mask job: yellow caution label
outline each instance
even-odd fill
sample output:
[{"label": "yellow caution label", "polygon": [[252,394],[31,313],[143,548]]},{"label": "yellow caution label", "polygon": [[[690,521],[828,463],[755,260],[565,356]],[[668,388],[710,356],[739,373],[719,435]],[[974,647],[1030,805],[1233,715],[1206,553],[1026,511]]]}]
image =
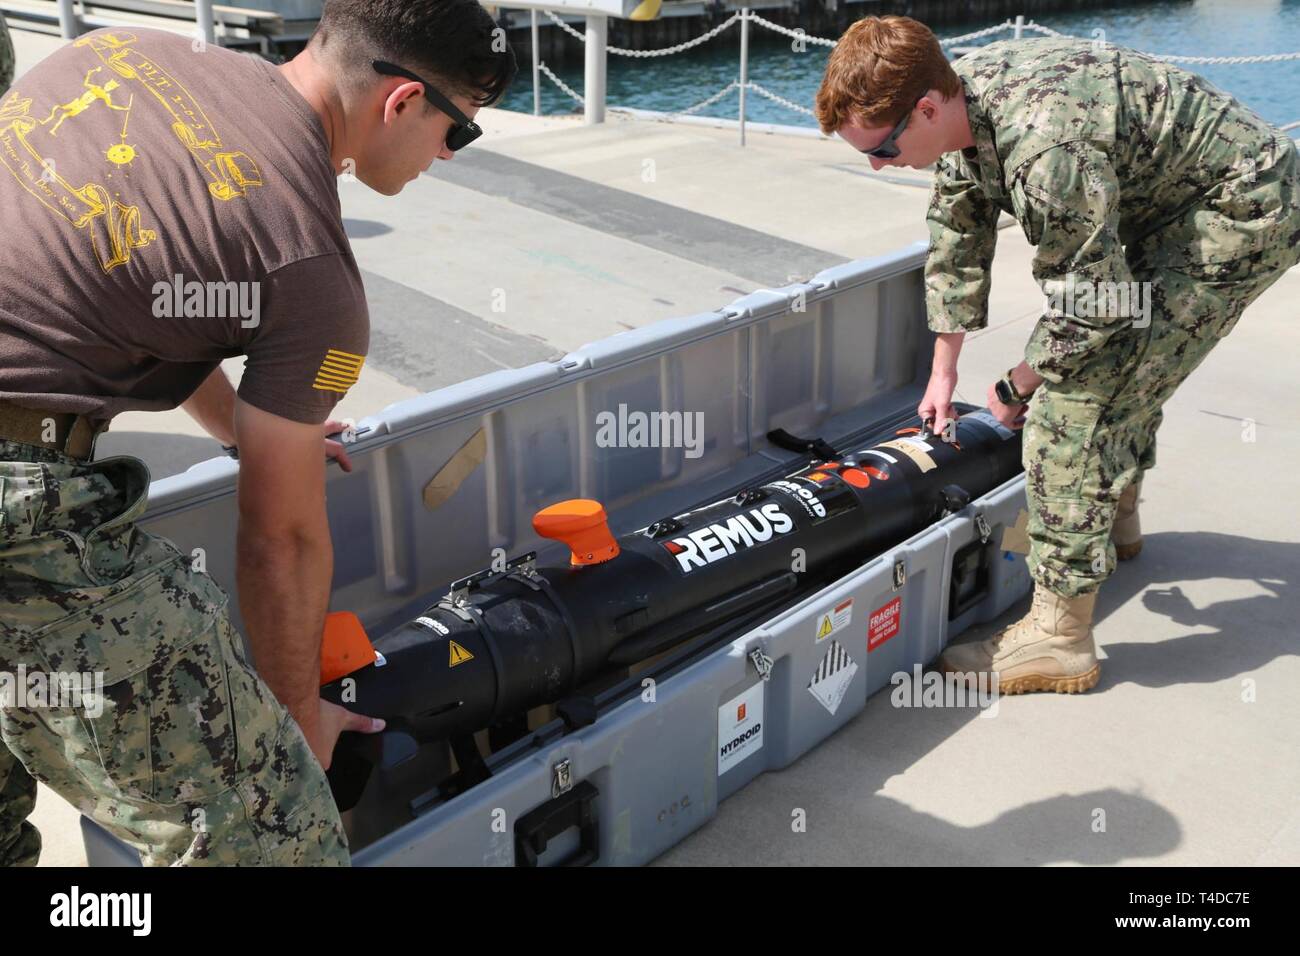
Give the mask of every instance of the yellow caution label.
[{"label": "yellow caution label", "polygon": [[449,667],[454,667],[473,659],[475,656],[455,641],[449,641]]},{"label": "yellow caution label", "polygon": [[833,629],[831,618],[829,614],[825,614],[822,619],[817,633],[816,640],[820,641],[832,633]]}]

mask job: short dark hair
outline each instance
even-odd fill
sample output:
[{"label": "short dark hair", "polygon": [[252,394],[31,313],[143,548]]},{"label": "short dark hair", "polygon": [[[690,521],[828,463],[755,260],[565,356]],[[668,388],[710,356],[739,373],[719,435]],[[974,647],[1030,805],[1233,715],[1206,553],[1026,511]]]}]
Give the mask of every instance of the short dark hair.
[{"label": "short dark hair", "polygon": [[332,61],[354,74],[349,80],[378,77],[370,65],[373,59],[388,60],[449,87],[442,92],[469,95],[480,107],[493,104],[505,93],[517,70],[514,52],[490,15],[477,0],[326,0],[321,18],[310,44],[325,52]]}]

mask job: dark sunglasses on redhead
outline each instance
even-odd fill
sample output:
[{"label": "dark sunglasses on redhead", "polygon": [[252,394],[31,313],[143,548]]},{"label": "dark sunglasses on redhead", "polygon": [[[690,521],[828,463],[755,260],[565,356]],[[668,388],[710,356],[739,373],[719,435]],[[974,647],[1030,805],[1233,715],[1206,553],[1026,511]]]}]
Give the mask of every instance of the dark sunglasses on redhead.
[{"label": "dark sunglasses on redhead", "polygon": [[420,76],[399,66],[385,61],[375,60],[371,65],[380,74],[400,77],[416,81],[422,84],[425,96],[433,106],[451,118],[454,124],[448,133],[445,140],[447,148],[454,152],[469,144],[482,135],[482,129],[470,119],[446,97]]},{"label": "dark sunglasses on redhead", "polygon": [[876,147],[869,150],[862,150],[866,155],[877,158],[895,158],[901,153],[896,141],[906,128],[911,113],[915,108],[915,104],[900,120],[889,135]]}]

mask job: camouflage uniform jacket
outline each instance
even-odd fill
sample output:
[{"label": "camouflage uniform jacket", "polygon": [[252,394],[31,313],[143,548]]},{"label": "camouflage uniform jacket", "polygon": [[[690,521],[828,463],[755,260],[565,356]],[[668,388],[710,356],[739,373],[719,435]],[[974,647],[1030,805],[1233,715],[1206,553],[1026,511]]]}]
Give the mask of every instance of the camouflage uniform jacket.
[{"label": "camouflage uniform jacket", "polygon": [[[1067,284],[1133,282],[1130,263],[1140,259],[1153,267],[1177,268],[1231,261],[1292,240],[1295,183],[1271,172],[1295,146],[1286,137],[1228,95],[1197,76],[1137,52],[1087,41],[1050,39],[996,42],[953,63],[963,84],[974,147],[945,154],[939,162],[928,214],[930,249],[926,270],[928,325],[935,332],[967,331],[986,327],[990,271],[1000,210],[1013,215],[1036,250],[1032,271],[1050,302],[1071,302]],[[1107,316],[1092,317],[1049,306],[1031,335],[1024,358],[1050,383],[1084,378],[1110,334],[1123,323]]]}]

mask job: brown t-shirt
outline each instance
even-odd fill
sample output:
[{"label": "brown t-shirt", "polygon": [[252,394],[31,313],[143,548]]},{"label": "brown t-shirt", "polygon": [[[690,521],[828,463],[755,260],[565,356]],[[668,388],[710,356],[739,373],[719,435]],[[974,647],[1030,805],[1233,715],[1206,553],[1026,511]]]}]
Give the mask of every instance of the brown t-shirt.
[{"label": "brown t-shirt", "polygon": [[369,322],[362,284],[342,223],[336,180],[321,122],[310,107],[273,65],[257,57],[212,46],[198,51],[181,35],[135,28],[93,31],[57,51],[21,78],[0,105],[0,398],[41,410],[77,412],[105,420],[125,410],[164,410],[184,402],[223,358],[247,354],[239,397],[263,410],[299,422],[320,423],[356,379],[368,347]]}]

